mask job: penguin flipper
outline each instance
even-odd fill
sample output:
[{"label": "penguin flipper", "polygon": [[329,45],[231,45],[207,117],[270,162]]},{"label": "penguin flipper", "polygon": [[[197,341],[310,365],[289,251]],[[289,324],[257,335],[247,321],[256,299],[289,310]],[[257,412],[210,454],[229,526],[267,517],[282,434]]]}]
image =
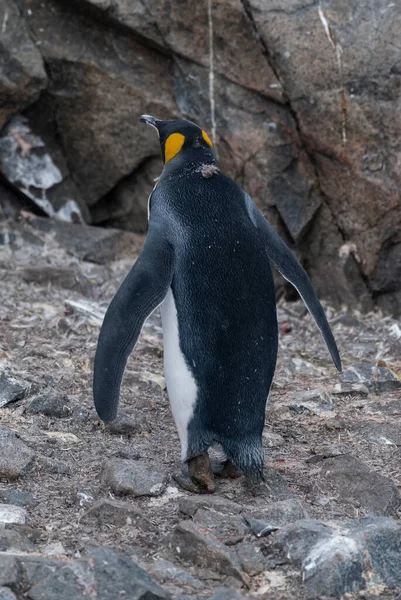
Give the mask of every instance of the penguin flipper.
[{"label": "penguin flipper", "polygon": [[169,289],[173,275],[173,250],[160,229],[150,227],[146,242],[140,255],[118,290],[107,310],[100,332],[94,366],[93,389],[95,407],[100,418],[107,423],[116,419],[121,383],[127,360],[137,341],[145,321],[156,308],[162,303]]},{"label": "penguin flipper", "polygon": [[247,211],[250,218],[255,227],[263,234],[263,238],[265,242],[267,255],[269,260],[282,275],[286,279],[295,287],[319,328],[327,346],[333,361],[339,372],[342,371],[341,361],[336,343],[325,314],[308,275],[287,245],[266,220],[249,195],[245,193],[245,198]]}]

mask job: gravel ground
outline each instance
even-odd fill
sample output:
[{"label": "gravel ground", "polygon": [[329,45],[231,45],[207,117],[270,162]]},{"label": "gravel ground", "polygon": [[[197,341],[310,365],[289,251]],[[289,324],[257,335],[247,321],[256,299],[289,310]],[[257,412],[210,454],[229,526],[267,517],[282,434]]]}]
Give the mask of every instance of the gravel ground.
[{"label": "gravel ground", "polygon": [[[162,358],[162,332],[158,312],[148,320],[125,374],[120,406],[127,423],[110,431],[96,418],[91,391],[92,366],[102,315],[139,249],[142,239],[133,235],[124,250],[112,254],[106,265],[81,260],[72,240],[66,249],[52,232],[44,232],[28,217],[18,224],[3,222],[0,252],[0,373],[24,389],[24,397],[0,408],[0,424],[12,430],[36,456],[32,467],[15,480],[0,478],[0,494],[8,504],[16,504],[14,492],[30,493],[22,502],[28,513],[28,524],[38,553],[78,558],[97,546],[109,546],[135,557],[149,572],[174,527],[185,518],[179,504],[192,495],[179,489],[170,475],[179,470],[179,443],[164,386]],[[240,480],[217,480],[216,498],[261,510],[273,502],[296,497],[311,518],[339,521],[374,514],[400,518],[401,390],[391,383],[378,386],[367,379],[364,386],[339,389],[340,380],[315,325],[302,303],[278,303],[280,342],[277,370],[268,408],[265,432],[267,496],[254,496]],[[401,331],[397,323],[379,312],[363,315],[355,311],[335,311],[325,306],[346,369],[364,362],[401,375]],[[104,464],[113,459],[133,460],[160,471],[162,495],[122,498],[143,515],[147,526],[92,522],[85,514],[97,499],[119,500],[104,478]],[[269,598],[303,598],[305,593],[296,568],[278,563],[260,573],[248,574],[246,594]],[[217,586],[233,584],[230,578],[192,567],[186,570],[202,582],[202,590],[194,590],[190,584],[162,581],[168,591],[207,599]],[[347,598],[397,598],[397,592],[382,586],[376,596],[349,593]]]}]

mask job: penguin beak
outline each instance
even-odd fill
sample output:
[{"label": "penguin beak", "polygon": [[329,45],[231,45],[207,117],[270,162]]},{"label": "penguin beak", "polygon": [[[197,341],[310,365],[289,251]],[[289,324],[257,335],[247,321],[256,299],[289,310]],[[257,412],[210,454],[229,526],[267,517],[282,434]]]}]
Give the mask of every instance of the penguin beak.
[{"label": "penguin beak", "polygon": [[146,124],[153,126],[158,132],[158,129],[159,125],[163,122],[162,120],[157,118],[150,115],[143,115],[140,117],[140,121]]}]

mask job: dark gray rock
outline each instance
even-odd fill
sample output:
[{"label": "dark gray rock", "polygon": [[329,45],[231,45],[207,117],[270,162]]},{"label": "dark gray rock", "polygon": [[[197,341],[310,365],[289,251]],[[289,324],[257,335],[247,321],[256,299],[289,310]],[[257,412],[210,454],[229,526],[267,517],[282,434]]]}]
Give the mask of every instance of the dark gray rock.
[{"label": "dark gray rock", "polygon": [[12,590],[7,587],[0,587],[0,600],[18,600],[16,595],[12,592]]},{"label": "dark gray rock", "polygon": [[347,536],[346,532],[319,521],[300,521],[284,528],[276,537],[276,545],[292,563],[301,568],[302,578],[305,583],[312,598],[316,598],[324,595],[337,597],[347,592],[352,592],[365,587],[365,582],[363,576],[363,553],[355,540]]},{"label": "dark gray rock", "polygon": [[84,296],[91,296],[92,288],[90,281],[75,267],[59,267],[44,265],[39,266],[33,266],[22,269],[19,273],[22,279],[28,283],[33,283],[43,285],[50,285],[61,288],[75,291]]},{"label": "dark gray rock", "polygon": [[134,234],[113,229],[106,229],[52,220],[39,217],[29,218],[29,222],[32,227],[43,233],[48,233],[55,237],[56,242],[70,254],[81,260],[103,265],[108,263],[123,255],[127,255],[132,256],[140,247],[140,239]]},{"label": "dark gray rock", "polygon": [[389,392],[401,388],[401,382],[395,373],[386,367],[373,365],[368,363],[358,363],[348,368],[340,375],[342,383],[357,383],[362,384],[378,393]]},{"label": "dark gray rock", "polygon": [[104,499],[100,499],[89,508],[80,519],[81,522],[86,523],[94,522],[100,525],[113,525],[119,527],[131,526],[133,525],[138,527],[144,531],[154,531],[155,527],[148,521],[141,510],[128,502]]},{"label": "dark gray rock", "polygon": [[22,552],[33,552],[37,549],[34,543],[29,538],[26,530],[13,524],[0,529],[0,552],[4,552],[8,551],[17,553]]},{"label": "dark gray rock", "polygon": [[331,396],[327,389],[322,388],[293,394],[291,403],[289,407],[296,412],[300,413],[309,411],[313,414],[319,414],[334,410]]},{"label": "dark gray rock", "polygon": [[208,508],[199,508],[196,512],[193,518],[194,522],[204,526],[211,531],[221,541],[230,546],[234,545],[241,541],[247,532],[247,527],[242,517],[238,515],[229,515],[221,513],[214,509]]},{"label": "dark gray rock", "polygon": [[251,577],[257,575],[266,570],[266,560],[261,550],[261,548],[253,543],[246,540],[235,546],[235,551],[241,568],[245,573]]},{"label": "dark gray rock", "polygon": [[280,528],[278,524],[268,523],[263,520],[255,518],[249,515],[244,515],[244,519],[247,524],[249,528],[256,537],[265,537],[276,531]]},{"label": "dark gray rock", "polygon": [[341,596],[348,592],[355,592],[366,587],[366,581],[370,585],[383,584],[392,588],[401,585],[401,572],[399,568],[401,557],[401,523],[392,519],[368,517],[340,523],[324,523],[320,521],[300,521],[284,528],[276,536],[275,544],[283,553],[289,561],[301,569],[302,579],[306,584],[311,598],[319,598],[323,596]]},{"label": "dark gray rock", "polygon": [[71,600],[87,600],[90,590],[96,590],[96,599],[101,600],[112,600],[123,596],[132,600],[156,600],[169,598],[168,594],[147,575],[147,573],[126,556],[110,548],[98,548],[87,555],[84,559],[72,561],[66,564],[61,563],[54,573],[49,573],[44,579],[35,583],[27,592],[27,597],[33,600]]},{"label": "dark gray rock", "polygon": [[11,556],[12,555],[0,554],[0,586],[9,586],[15,589],[19,585],[21,581],[21,577],[22,573],[21,564],[17,557]]},{"label": "dark gray rock", "polygon": [[62,563],[58,560],[33,554],[25,554],[18,557],[22,567],[23,581],[29,583],[30,587],[42,582],[48,576],[53,574],[58,569],[59,569]]},{"label": "dark gray rock", "polygon": [[244,515],[264,521],[268,525],[285,525],[301,519],[305,519],[308,518],[308,513],[299,500],[295,498],[288,498],[290,499],[274,502],[263,508],[257,508],[249,512],[243,513]]},{"label": "dark gray rock", "polygon": [[164,555],[167,559],[178,560],[183,563],[193,565],[205,569],[209,569],[222,575],[231,576],[242,581],[242,577],[239,567],[238,559],[234,553],[230,552],[228,548],[213,535],[211,531],[200,525],[189,521],[184,521],[179,523],[171,533],[166,536],[162,543],[165,549]]},{"label": "dark gray rock", "polygon": [[155,561],[147,571],[149,574],[161,584],[169,583],[173,583],[179,586],[185,587],[185,590],[189,588],[195,591],[205,589],[205,584],[198,579],[197,579],[187,571],[168,561],[160,558],[159,560]]},{"label": "dark gray rock", "polygon": [[29,389],[29,385],[20,383],[2,373],[0,376],[0,408],[10,403],[21,399],[25,396],[28,389]]},{"label": "dark gray rock", "polygon": [[37,506],[38,502],[35,498],[32,493],[8,488],[0,491],[0,498],[2,502],[18,506],[31,508]]},{"label": "dark gray rock", "polygon": [[238,592],[227,587],[221,587],[216,590],[215,591],[213,595],[210,599],[211,600],[245,600],[245,596],[244,596]]},{"label": "dark gray rock", "polygon": [[150,425],[145,414],[139,411],[135,411],[135,415],[131,416],[123,413],[119,414],[115,420],[110,423],[106,424],[106,428],[110,433],[124,435],[129,435],[139,433],[146,431],[150,431]]},{"label": "dark gray rock", "polygon": [[357,435],[381,445],[386,445],[401,446],[401,429],[397,423],[383,423],[372,421],[358,421],[353,428]]},{"label": "dark gray rock", "polygon": [[159,468],[151,466],[141,460],[116,459],[112,459],[105,464],[103,474],[104,482],[111,487],[114,493],[120,496],[126,495],[139,496],[159,496],[165,490],[168,480],[168,474],[163,470]]},{"label": "dark gray rock", "polygon": [[378,515],[395,515],[401,503],[400,497],[397,486],[389,479],[371,470],[362,462],[350,455],[342,455],[322,460],[322,473],[342,498],[358,504],[365,511],[369,514]]},{"label": "dark gray rock", "polygon": [[57,394],[53,392],[48,392],[50,393],[41,394],[33,398],[29,403],[25,411],[29,414],[41,414],[52,417],[60,418],[67,417],[71,414],[71,410],[67,396]]},{"label": "dark gray rock", "polygon": [[32,468],[35,457],[34,453],[8,428],[0,426],[0,478],[16,479]]},{"label": "dark gray rock", "polygon": [[200,496],[191,496],[179,498],[179,511],[188,516],[193,517],[199,508],[211,508],[223,514],[240,514],[244,510],[242,506],[223,497],[208,495],[204,495]]}]

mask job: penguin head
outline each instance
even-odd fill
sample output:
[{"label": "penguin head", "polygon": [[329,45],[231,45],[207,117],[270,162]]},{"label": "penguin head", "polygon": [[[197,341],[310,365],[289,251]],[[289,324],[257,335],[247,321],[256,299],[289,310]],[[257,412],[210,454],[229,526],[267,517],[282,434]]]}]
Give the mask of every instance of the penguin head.
[{"label": "penguin head", "polygon": [[160,141],[163,161],[166,164],[177,156],[184,158],[191,159],[195,159],[195,153],[203,160],[208,159],[214,161],[213,145],[207,133],[194,123],[183,119],[171,120],[162,120],[149,115],[141,115],[140,121],[152,126],[157,130]]}]

